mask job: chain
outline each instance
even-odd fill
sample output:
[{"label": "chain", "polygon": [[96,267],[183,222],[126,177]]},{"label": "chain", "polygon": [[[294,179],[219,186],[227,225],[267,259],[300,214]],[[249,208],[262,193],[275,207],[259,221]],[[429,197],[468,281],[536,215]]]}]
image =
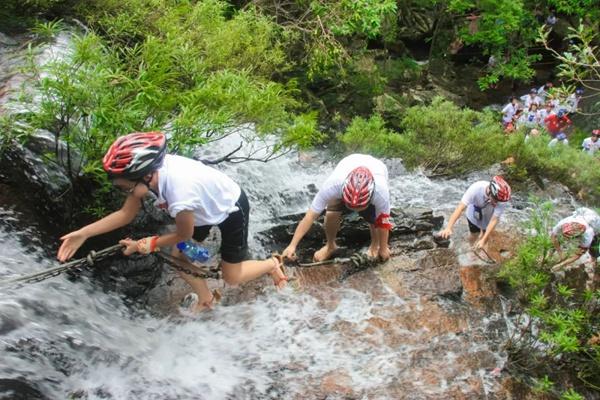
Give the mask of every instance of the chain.
[{"label": "chain", "polygon": [[93,250],[85,257],[54,267],[38,272],[26,275],[13,279],[0,282],[0,286],[2,286],[19,283],[36,283],[58,275],[67,270],[80,268],[88,265],[92,266],[97,262],[108,258],[120,252],[123,246],[121,245],[115,245],[96,252]]},{"label": "chain", "polygon": [[297,267],[306,268],[325,265],[334,264],[341,264],[352,263],[354,267],[359,267],[365,265],[371,265],[375,263],[367,254],[361,253],[353,253],[350,257],[340,258],[336,258],[317,262],[307,263],[302,263],[296,262],[295,265]]},{"label": "chain", "polygon": [[174,257],[166,253],[162,252],[156,253],[156,255],[173,268],[179,271],[198,279],[205,279],[209,278],[216,279],[220,279],[220,271],[218,267],[210,266],[198,266],[191,263],[185,260]]}]

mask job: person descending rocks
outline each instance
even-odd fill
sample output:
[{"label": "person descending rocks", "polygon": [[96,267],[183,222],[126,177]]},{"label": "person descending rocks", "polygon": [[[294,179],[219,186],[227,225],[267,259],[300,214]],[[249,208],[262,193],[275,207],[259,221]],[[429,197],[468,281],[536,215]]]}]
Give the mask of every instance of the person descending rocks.
[{"label": "person descending rocks", "polygon": [[445,239],[449,238],[452,234],[454,225],[457,221],[465,209],[468,224],[471,235],[471,240],[475,239],[475,234],[479,234],[477,242],[475,244],[475,249],[483,248],[497,225],[511,196],[511,189],[508,183],[500,176],[495,176],[489,181],[479,181],[472,184],[464,194],[461,200],[450,217],[446,228],[439,232],[439,236]]},{"label": "person descending rocks", "polygon": [[314,253],[314,261],[321,261],[331,258],[337,248],[336,239],[344,209],[358,212],[369,225],[371,238],[368,255],[373,258],[378,258],[384,261],[390,259],[390,252],[388,243],[389,233],[392,228],[390,221],[390,200],[388,184],[388,172],[386,166],[379,160],[369,155],[353,154],[346,157],[339,162],[332,173],[325,181],[312,202],[309,209],[297,227],[290,243],[281,255],[292,259],[296,258],[296,249],[302,239],[322,212],[326,210],[324,223],[326,238],[326,245]]},{"label": "person descending rocks", "polygon": [[[552,268],[552,272],[558,272],[576,261],[587,252],[589,251],[592,261],[592,265],[596,268],[596,262],[600,253],[599,248],[600,241],[586,216],[575,213],[574,215],[565,218],[561,220],[552,228],[551,235],[551,239],[555,250],[559,256],[559,260]],[[564,249],[568,244],[574,242],[578,245],[575,253],[565,253]]]},{"label": "person descending rocks", "polygon": [[[77,250],[88,238],[112,231],[132,222],[141,207],[144,197],[152,193],[157,197],[156,206],[168,212],[175,220],[175,230],[169,233],[143,238],[139,240],[123,239],[119,243],[125,246],[123,253],[128,256],[134,253],[148,254],[173,245],[173,256],[184,257],[174,245],[192,239],[202,241],[207,237],[212,226],[219,226],[222,238],[220,253],[223,278],[228,284],[235,285],[249,281],[269,273],[277,287],[285,286],[287,279],[281,268],[281,259],[275,257],[265,260],[246,260],[249,216],[250,207],[245,192],[225,174],[198,161],[180,156],[167,154],[167,137],[161,132],[129,133],[120,137],[111,145],[103,159],[103,167],[114,185],[127,195],[121,208],[99,220],[61,237],[62,243],[56,257],[63,262],[71,258]],[[214,299],[205,281],[180,272],[183,278],[193,289],[190,311],[195,312],[210,307]]]},{"label": "person descending rocks", "polygon": [[600,148],[600,129],[594,129],[592,132],[591,136],[583,140],[582,145],[582,150],[587,153],[590,154],[595,154]]}]

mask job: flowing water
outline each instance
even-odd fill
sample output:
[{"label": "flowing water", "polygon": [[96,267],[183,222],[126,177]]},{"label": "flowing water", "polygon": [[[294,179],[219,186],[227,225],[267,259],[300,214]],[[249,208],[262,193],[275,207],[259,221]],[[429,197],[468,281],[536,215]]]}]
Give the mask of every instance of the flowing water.
[{"label": "flowing water", "polygon": [[[406,266],[401,262],[358,274],[343,281],[276,292],[272,287],[246,301],[231,302],[193,319],[183,319],[129,306],[118,293],[105,292],[87,278],[72,280],[66,274],[36,284],[0,289],[0,383],[12,379],[27,383],[49,399],[309,399],[316,398],[399,399],[504,398],[500,370],[506,360],[500,345],[507,333],[507,323],[500,302],[491,308],[477,308],[459,298],[428,297],[403,282],[397,272]],[[267,164],[256,162],[219,166],[241,184],[249,194],[252,206],[250,237],[274,225],[278,216],[305,211],[317,188],[334,166],[326,151],[307,153],[291,153]],[[0,196],[0,280],[56,265],[47,243],[54,243],[11,198]],[[390,173],[392,201],[395,206],[425,206],[447,216],[477,174],[465,179],[431,180],[422,174],[406,172],[398,160],[386,160]],[[521,218],[524,211],[511,208],[506,220],[513,223]],[[234,136],[218,146],[221,153],[238,145]],[[253,239],[250,244],[255,254],[268,253]],[[216,149],[202,155],[217,156]]]}]

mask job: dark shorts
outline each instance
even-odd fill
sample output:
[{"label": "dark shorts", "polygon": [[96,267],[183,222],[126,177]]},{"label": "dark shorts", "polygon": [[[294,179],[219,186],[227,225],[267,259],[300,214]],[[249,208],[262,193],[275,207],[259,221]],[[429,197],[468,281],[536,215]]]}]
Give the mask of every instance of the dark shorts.
[{"label": "dark shorts", "polygon": [[[474,224],[467,218],[469,229],[470,233],[480,233],[481,231],[481,230],[478,226]],[[482,231],[485,232],[485,230]]]},{"label": "dark shorts", "polygon": [[[376,216],[375,207],[372,203],[367,208],[357,213],[364,219],[364,220],[370,224],[374,224],[376,220]],[[349,209],[341,202],[333,204],[328,204],[326,210],[330,212],[341,212],[344,216],[353,212],[353,211]]]},{"label": "dark shorts", "polygon": [[[228,218],[218,225],[220,231],[222,240],[220,251],[222,260],[233,264],[242,262],[247,259],[248,245],[248,235],[249,213],[250,209],[248,199],[243,189],[236,203],[238,210],[227,217]],[[195,227],[193,237],[196,241],[201,242],[206,239],[212,226],[199,226]]]},{"label": "dark shorts", "polygon": [[596,235],[593,240],[588,251],[592,257],[596,258],[600,257],[600,235]]}]

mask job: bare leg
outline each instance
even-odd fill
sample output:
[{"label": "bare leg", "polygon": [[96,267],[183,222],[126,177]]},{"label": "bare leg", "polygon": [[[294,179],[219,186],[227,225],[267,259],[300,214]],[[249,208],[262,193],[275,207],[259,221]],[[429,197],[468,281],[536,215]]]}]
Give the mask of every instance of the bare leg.
[{"label": "bare leg", "polygon": [[370,233],[371,241],[367,254],[370,258],[376,258],[378,257],[379,247],[380,246],[379,241],[379,237],[376,231],[374,224],[369,224]]},{"label": "bare leg", "polygon": [[[205,280],[184,273],[178,270],[179,275],[189,284],[192,289],[197,295],[199,300],[198,303],[193,311],[200,311],[208,307],[206,305],[211,303],[213,299],[213,296]],[[178,249],[174,247],[172,251],[173,256],[178,258],[185,259],[181,253]]]},{"label": "bare leg", "polygon": [[272,278],[279,288],[284,287],[286,282],[284,274],[279,263],[275,258],[264,260],[250,260],[237,263],[229,263],[222,261],[221,266],[223,274],[223,278],[229,285],[238,285],[255,279],[267,273],[271,274]]},{"label": "bare leg", "polygon": [[338,212],[328,211],[325,216],[325,223],[326,245],[316,252],[313,257],[315,261],[322,261],[326,260],[330,258],[337,248],[336,241],[337,234],[339,230],[341,221],[342,213]]}]

